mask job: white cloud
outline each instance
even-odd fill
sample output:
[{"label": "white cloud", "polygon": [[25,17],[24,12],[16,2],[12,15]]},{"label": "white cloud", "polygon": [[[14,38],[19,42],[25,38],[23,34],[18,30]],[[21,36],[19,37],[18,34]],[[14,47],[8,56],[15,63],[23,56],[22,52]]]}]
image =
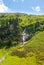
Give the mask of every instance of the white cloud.
[{"label": "white cloud", "polygon": [[[13,0],[13,2],[17,2],[16,1],[18,2],[19,0]],[[20,0],[20,1],[24,2],[24,0]]]},{"label": "white cloud", "polygon": [[41,9],[40,6],[35,6],[37,7],[32,7],[32,11],[33,10],[37,12],[40,12]]},{"label": "white cloud", "polygon": [[13,0],[14,3],[16,0]]},{"label": "white cloud", "polygon": [[10,11],[10,10],[3,2],[3,0],[0,0],[0,13],[6,13]]},{"label": "white cloud", "polygon": [[24,2],[24,0],[20,0],[23,2]]}]

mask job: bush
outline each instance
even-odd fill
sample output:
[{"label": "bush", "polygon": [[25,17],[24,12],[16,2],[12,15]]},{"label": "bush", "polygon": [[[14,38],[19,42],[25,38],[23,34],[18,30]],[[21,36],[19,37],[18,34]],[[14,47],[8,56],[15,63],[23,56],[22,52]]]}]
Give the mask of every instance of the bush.
[{"label": "bush", "polygon": [[14,56],[15,55],[21,57],[25,57],[26,56],[26,52],[25,51],[21,51],[15,50],[17,51],[12,51],[11,55]]}]

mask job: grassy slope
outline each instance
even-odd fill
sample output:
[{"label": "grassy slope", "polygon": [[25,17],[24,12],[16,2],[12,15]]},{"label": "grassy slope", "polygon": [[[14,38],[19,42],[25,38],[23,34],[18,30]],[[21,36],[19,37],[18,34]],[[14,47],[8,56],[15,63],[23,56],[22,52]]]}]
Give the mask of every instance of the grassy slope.
[{"label": "grassy slope", "polygon": [[7,52],[2,49],[0,49],[0,58]]},{"label": "grassy slope", "polygon": [[[7,59],[1,63],[0,65],[44,65],[44,60],[40,60],[44,56],[44,51],[43,50],[44,49],[44,31],[43,32],[36,33],[35,36],[32,39],[28,41],[27,44],[23,48],[25,48],[25,49],[29,47],[31,47],[31,48],[35,49],[35,52],[31,52],[31,51],[27,53],[28,56],[27,57],[23,57],[22,58],[18,56],[11,56],[11,55],[8,55]],[[30,55],[32,55],[31,57]],[[38,56],[36,57],[36,55]],[[40,49],[38,50],[38,49]],[[39,57],[40,56],[40,57]],[[36,59],[37,58],[37,59]]]},{"label": "grassy slope", "polygon": [[34,36],[34,37],[30,39],[32,40],[29,40],[25,46],[26,47],[31,46],[32,47],[39,48],[40,46],[43,47],[44,45],[44,31],[42,32],[37,32]]}]

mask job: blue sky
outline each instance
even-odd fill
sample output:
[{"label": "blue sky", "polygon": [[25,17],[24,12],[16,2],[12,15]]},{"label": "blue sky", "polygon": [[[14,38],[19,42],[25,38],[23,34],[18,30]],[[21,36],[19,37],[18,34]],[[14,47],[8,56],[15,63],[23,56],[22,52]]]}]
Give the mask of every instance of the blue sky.
[{"label": "blue sky", "polygon": [[0,0],[0,13],[17,13],[15,12],[21,13],[34,14],[44,14],[44,0]]}]

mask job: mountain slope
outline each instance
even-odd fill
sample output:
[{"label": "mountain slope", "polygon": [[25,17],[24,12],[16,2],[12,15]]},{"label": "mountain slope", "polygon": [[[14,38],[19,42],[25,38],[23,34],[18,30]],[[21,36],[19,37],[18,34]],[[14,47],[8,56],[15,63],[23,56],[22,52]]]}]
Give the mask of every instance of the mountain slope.
[{"label": "mountain slope", "polygon": [[44,65],[44,30],[43,32],[39,32],[37,33],[28,41],[27,42],[23,47],[17,48],[16,52],[15,49],[14,51],[13,49],[12,54],[8,55],[8,56],[5,61],[0,64],[3,65]]},{"label": "mountain slope", "polygon": [[32,40],[29,40],[25,46],[26,47],[31,46],[32,47],[36,47],[34,48],[38,47],[38,49],[40,45],[41,47],[44,46],[44,31],[42,32],[35,33],[35,35],[30,39]]}]

